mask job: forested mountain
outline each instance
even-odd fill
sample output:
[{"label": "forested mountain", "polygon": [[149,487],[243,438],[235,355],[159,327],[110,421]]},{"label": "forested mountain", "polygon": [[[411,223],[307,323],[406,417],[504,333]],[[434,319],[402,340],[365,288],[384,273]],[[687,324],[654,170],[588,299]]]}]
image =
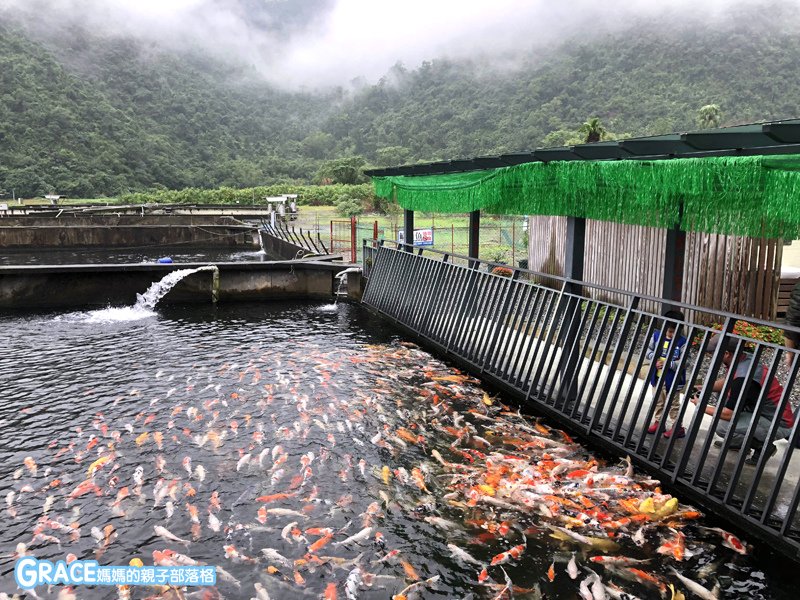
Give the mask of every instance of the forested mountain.
[{"label": "forested mountain", "polygon": [[104,36],[79,26],[44,40],[17,22],[0,23],[0,190],[28,197],[52,191],[74,197],[87,197],[154,188],[249,186],[284,181],[311,181],[324,161],[347,156],[363,156],[369,164],[384,165],[525,150],[566,140],[590,116],[599,116],[606,128],[617,134],[655,134],[697,127],[697,110],[711,102],[721,106],[724,124],[800,116],[800,22],[790,9],[774,3],[769,10],[743,9],[711,27],[699,20],[669,25],[645,21],[613,34],[586,36],[580,33],[547,50],[508,58],[507,62],[432,60],[412,69],[397,65],[378,83],[353,89],[286,92],[270,86],[248,67],[233,67],[198,51],[177,53],[131,37]]}]

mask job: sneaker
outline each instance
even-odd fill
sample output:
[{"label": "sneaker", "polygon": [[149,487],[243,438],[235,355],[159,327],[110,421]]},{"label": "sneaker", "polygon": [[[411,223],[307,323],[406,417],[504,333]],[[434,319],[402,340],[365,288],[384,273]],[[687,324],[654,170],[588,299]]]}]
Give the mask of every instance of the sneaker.
[{"label": "sneaker", "polygon": [[[718,448],[722,447],[724,443],[724,438],[722,439],[718,439],[714,440],[713,445]],[[741,448],[740,446],[728,446],[728,451],[738,452]]]},{"label": "sneaker", "polygon": [[[756,466],[761,458],[762,453],[759,449],[755,449],[752,455],[745,459],[745,464]],[[777,451],[775,444],[771,444],[769,450],[767,450],[767,460],[773,456]]]},{"label": "sneaker", "polygon": [[649,434],[655,434],[659,426],[659,422],[655,422],[648,427],[647,432]]},{"label": "sneaker", "polygon": [[670,438],[674,436],[676,438],[681,438],[685,437],[685,429],[682,427],[678,427],[677,429],[673,428],[665,432],[664,435],[665,438]]}]

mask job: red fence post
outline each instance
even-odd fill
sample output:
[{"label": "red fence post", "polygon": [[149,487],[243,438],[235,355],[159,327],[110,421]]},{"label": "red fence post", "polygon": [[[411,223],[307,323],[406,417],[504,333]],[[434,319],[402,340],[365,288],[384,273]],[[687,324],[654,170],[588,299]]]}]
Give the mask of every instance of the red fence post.
[{"label": "red fence post", "polygon": [[376,220],[374,221],[373,230],[373,240],[376,241],[378,240],[378,221]]},{"label": "red fence post", "polygon": [[330,252],[331,254],[335,254],[334,238],[334,222],[332,219],[330,222]]}]

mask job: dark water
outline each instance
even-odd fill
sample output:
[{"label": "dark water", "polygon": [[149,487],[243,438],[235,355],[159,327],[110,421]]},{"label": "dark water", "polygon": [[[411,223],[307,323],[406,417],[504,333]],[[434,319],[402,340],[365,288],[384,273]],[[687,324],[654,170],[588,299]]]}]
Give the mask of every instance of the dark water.
[{"label": "dark water", "polygon": [[261,262],[275,260],[259,250],[220,248],[203,248],[175,246],[162,247],[132,248],[95,248],[38,250],[4,250],[0,255],[0,265],[53,265],[76,264],[107,264],[152,263],[163,257],[169,257],[176,263],[209,262]]},{"label": "dark water", "polygon": [[[529,455],[553,462],[547,451],[565,449],[564,457],[590,465],[593,457],[554,430],[546,434],[487,396],[483,390],[425,352],[406,345],[379,320],[354,305],[278,304],[165,307],[149,318],[115,311],[0,316],[2,391],[0,453],[4,524],[0,533],[0,592],[14,593],[12,553],[21,541],[34,556],[58,561],[70,553],[110,565],[126,565],[133,556],[153,565],[153,552],[171,548],[201,562],[223,567],[240,585],[220,579],[218,591],[227,598],[253,598],[255,582],[264,585],[272,598],[319,598],[331,583],[345,599],[345,581],[357,565],[365,581],[357,588],[357,598],[388,599],[414,581],[439,576],[440,580],[417,590],[420,598],[496,598],[509,577],[515,586],[514,598],[579,598],[579,585],[590,569],[639,598],[659,598],[661,593],[590,561],[600,550],[551,537],[547,524],[572,525],[566,507],[547,518],[540,510],[515,510],[500,499],[500,488],[523,484],[502,462]],[[726,598],[795,598],[789,578],[764,548],[744,557],[720,545],[720,538],[689,523],[680,522],[691,555],[680,563],[655,551],[672,533],[664,523],[649,525],[646,544],[638,548],[630,539],[637,526],[616,531],[617,555],[651,560],[637,567],[685,590],[667,568],[671,565],[710,588],[718,579]],[[458,546],[481,562],[522,542],[525,534],[528,546],[520,558],[490,569],[486,586],[476,582],[480,567],[454,559],[447,544]],[[100,493],[68,498],[99,456],[112,458],[93,474]],[[497,501],[469,502],[475,486],[488,483],[481,470],[499,475]],[[555,444],[547,450],[523,450],[520,440],[532,440],[531,431]],[[332,527],[332,541],[312,553],[307,548],[321,537],[308,530]],[[152,528],[157,525],[191,542],[188,546],[160,539]],[[113,597],[114,588],[76,590],[79,598]],[[557,495],[577,485],[565,476],[551,483]],[[363,541],[333,546],[368,526],[373,528]],[[581,573],[574,581],[564,571],[573,552]],[[585,535],[604,536],[603,529],[588,522],[578,530]],[[167,484],[173,491],[154,506],[155,488]],[[96,541],[90,529],[110,526],[109,537]],[[599,461],[599,472],[622,475],[623,470]],[[288,563],[265,558],[264,548],[279,552]],[[444,468],[433,456],[434,449],[455,466]],[[141,490],[133,480],[137,466],[144,470]],[[633,483],[624,493],[652,494]],[[222,523],[217,533],[209,525],[210,512]],[[58,591],[38,588],[39,596],[56,598]],[[475,439],[458,439],[471,423]],[[149,596],[154,591],[136,587],[134,598]],[[612,500],[594,510],[619,511]],[[271,509],[297,510],[299,515],[279,514]],[[545,574],[552,563],[556,574],[552,583]],[[207,472],[200,482],[198,465]],[[33,537],[41,530],[51,538]]]}]

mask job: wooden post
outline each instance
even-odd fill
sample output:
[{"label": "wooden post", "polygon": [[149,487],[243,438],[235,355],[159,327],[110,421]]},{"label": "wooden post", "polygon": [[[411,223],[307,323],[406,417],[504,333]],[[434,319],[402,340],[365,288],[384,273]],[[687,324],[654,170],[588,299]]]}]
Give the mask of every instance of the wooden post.
[{"label": "wooden post", "polygon": [[[667,230],[664,260],[664,273],[662,287],[662,298],[668,301],[681,301],[685,258],[686,240],[686,233],[679,228],[679,224],[675,224],[675,226]],[[664,311],[675,308],[668,302],[664,302]],[[682,215],[683,209],[682,202],[679,211],[679,222]]]},{"label": "wooden post", "polygon": [[413,251],[414,235],[414,211],[404,209],[404,243],[408,245],[403,248],[407,251]]},{"label": "wooden post", "polygon": [[469,212],[469,231],[468,254],[469,258],[478,259],[479,257],[480,239],[480,210]]},{"label": "wooden post", "polygon": [[[567,224],[565,254],[565,264],[564,273],[565,277],[579,281],[583,281],[584,271],[584,262],[585,236],[586,222],[585,218],[567,217]],[[571,293],[578,294],[582,294],[582,286],[578,284],[570,283],[568,289]]]},{"label": "wooden post", "polygon": [[558,365],[559,393],[565,410],[569,410],[577,400],[574,394],[575,375],[580,369],[582,358],[575,350],[581,346],[575,342],[580,336],[580,314],[582,310],[582,285],[584,270],[584,259],[586,218],[567,217],[565,256],[565,277],[577,281],[565,283],[557,309],[558,319],[564,319],[564,324],[559,331],[559,345],[562,349],[562,355]]}]

